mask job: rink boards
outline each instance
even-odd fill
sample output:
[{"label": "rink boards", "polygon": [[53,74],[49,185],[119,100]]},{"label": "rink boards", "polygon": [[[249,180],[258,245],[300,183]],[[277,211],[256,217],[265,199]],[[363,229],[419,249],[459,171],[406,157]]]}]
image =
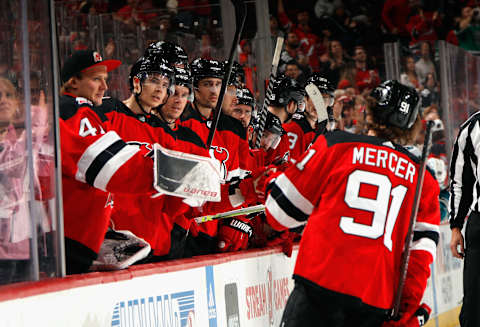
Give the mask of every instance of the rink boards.
[{"label": "rink boards", "polygon": [[[154,326],[229,326],[278,326],[289,293],[293,287],[291,277],[297,252],[296,247],[291,258],[287,258],[278,247],[225,255],[210,255],[201,260],[187,259],[167,263],[144,265],[117,272],[95,273],[52,280],[8,286],[0,292],[0,308],[1,326],[110,326],[141,327]],[[437,258],[424,300],[433,308],[432,318],[428,326],[457,326],[458,307],[462,297],[461,280],[461,264],[446,253],[450,236],[449,226],[441,226],[441,239]]]}]

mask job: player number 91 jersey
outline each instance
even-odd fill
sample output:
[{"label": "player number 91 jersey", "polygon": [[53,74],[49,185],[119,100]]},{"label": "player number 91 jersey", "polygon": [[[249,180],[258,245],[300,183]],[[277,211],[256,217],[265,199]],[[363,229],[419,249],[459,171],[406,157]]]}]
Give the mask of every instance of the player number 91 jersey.
[{"label": "player number 91 jersey", "polygon": [[[303,235],[294,274],[328,290],[361,299],[366,304],[383,309],[391,309],[399,276],[401,258],[413,204],[419,166],[418,160],[402,147],[375,137],[356,135],[337,131],[320,137],[296,164],[281,175],[270,186],[270,194],[266,200],[268,222],[276,229],[294,228],[308,222]],[[428,254],[427,266],[435,256],[439,219],[438,184],[428,170],[425,174],[422,196],[416,222],[412,254],[416,249]]]}]

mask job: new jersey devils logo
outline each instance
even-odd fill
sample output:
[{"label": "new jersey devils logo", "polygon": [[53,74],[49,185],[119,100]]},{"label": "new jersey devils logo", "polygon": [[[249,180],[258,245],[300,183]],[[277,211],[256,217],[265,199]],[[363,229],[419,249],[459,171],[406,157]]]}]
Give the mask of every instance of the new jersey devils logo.
[{"label": "new jersey devils logo", "polygon": [[215,159],[217,159],[220,163],[220,176],[225,180],[227,176],[227,171],[226,162],[228,161],[229,157],[229,153],[227,149],[223,147],[213,146],[211,146],[209,152],[210,156]]}]

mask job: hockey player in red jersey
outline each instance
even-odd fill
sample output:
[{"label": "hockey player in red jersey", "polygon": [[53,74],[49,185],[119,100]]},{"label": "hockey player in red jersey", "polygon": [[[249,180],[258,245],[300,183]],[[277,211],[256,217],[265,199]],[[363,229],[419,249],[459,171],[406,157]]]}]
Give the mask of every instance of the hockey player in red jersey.
[{"label": "hockey player in red jersey", "polygon": [[[115,99],[106,99],[104,110],[108,118],[112,115],[110,120],[113,127],[122,137],[130,143],[138,143],[150,146],[154,143],[158,143],[165,148],[190,153],[208,156],[208,152],[204,144],[194,132],[184,126],[178,126],[177,121],[185,106],[188,97],[192,91],[190,76],[187,70],[179,68],[172,68],[169,62],[159,55],[154,54],[147,57],[141,57],[132,67],[129,79],[132,95],[122,103]],[[129,230],[149,243],[153,252],[148,261],[157,261],[182,257],[182,248],[176,245],[177,238],[172,239],[171,235],[181,233],[174,224],[175,218],[189,209],[188,205],[184,204],[181,199],[170,196],[161,196],[152,198],[148,195],[114,194],[115,203],[112,213],[112,220],[116,229],[121,230]],[[178,85],[172,85],[175,80]]]},{"label": "hockey player in red jersey", "polygon": [[[278,117],[283,125],[284,124],[291,119],[294,113],[298,111],[303,112],[305,108],[305,90],[298,82],[284,75],[279,75],[273,80],[272,97],[269,103],[268,111]],[[273,147],[268,150],[265,158],[265,162],[267,165],[272,164],[279,166],[288,162],[290,157],[289,142],[288,137],[285,133],[277,146]]]},{"label": "hockey player in red jersey", "polygon": [[[241,165],[239,150],[242,142],[246,142],[246,134],[245,129],[239,121],[227,115],[221,114],[216,132],[209,150],[211,156],[220,161],[223,180],[221,202],[215,203],[207,203],[202,209],[202,214],[208,214],[228,211],[242,204],[242,199],[235,196],[230,196],[230,185],[247,175],[247,171]],[[213,116],[213,112],[217,104],[225,68],[224,63],[214,60],[198,58],[191,63],[191,68],[194,82],[195,100],[186,108],[182,117],[182,125],[191,128],[206,142],[209,134]],[[198,225],[192,224],[188,242],[187,256],[217,252],[219,243],[217,238],[218,230],[218,221],[212,221]],[[249,235],[245,233],[241,243]]]},{"label": "hockey player in red jersey", "polygon": [[[311,98],[307,94],[306,99],[306,107],[304,112],[294,114],[291,120],[283,125],[289,140],[290,150],[290,160],[295,163],[303,154],[309,146],[314,140],[316,135],[324,133],[326,129],[327,119],[317,123],[318,115],[316,109]],[[335,89],[332,84],[318,73],[314,73],[306,80],[306,85],[312,84],[316,86],[322,95],[325,106],[325,110],[333,105],[333,101],[334,97],[333,93]]]},{"label": "hockey player in red jersey", "polygon": [[120,65],[119,60],[103,60],[98,52],[90,50],[76,52],[66,60],[61,73],[63,95],[60,99],[60,127],[62,162],[62,174],[65,242],[67,274],[87,272],[91,264],[96,258],[109,224],[111,207],[107,192],[146,193],[153,193],[153,160],[147,156],[149,150],[144,147],[125,143],[111,127],[110,123],[104,113],[94,106],[102,104],[102,99],[107,88],[106,80],[109,72]]},{"label": "hockey player in red jersey", "polygon": [[428,170],[425,174],[419,209],[415,224],[406,281],[402,296],[400,321],[386,321],[392,308],[399,281],[401,258],[413,205],[420,161],[402,146],[412,140],[421,123],[418,112],[420,102],[416,91],[395,81],[387,81],[373,91],[369,100],[369,118],[370,136],[356,135],[340,131],[329,132],[320,136],[303,157],[283,174],[274,179],[267,187],[269,193],[266,203],[267,222],[275,229],[282,230],[306,225],[302,238],[294,271],[295,287],[290,296],[284,311],[281,326],[382,326],[420,326],[417,315],[430,272],[430,264],[434,261],[439,234],[438,183]]}]

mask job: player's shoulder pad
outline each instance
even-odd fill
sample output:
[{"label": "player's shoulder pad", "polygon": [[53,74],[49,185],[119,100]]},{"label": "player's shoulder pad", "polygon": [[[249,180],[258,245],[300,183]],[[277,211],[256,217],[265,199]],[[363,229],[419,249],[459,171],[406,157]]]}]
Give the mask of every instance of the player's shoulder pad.
[{"label": "player's shoulder pad", "polygon": [[207,149],[207,148],[205,144],[202,140],[199,135],[189,128],[181,125],[179,125],[177,131],[177,136],[178,140],[179,140],[191,143],[199,147],[201,147]]},{"label": "player's shoulder pad", "polygon": [[67,120],[72,117],[77,113],[78,109],[87,107],[93,110],[94,106],[91,101],[83,97],[74,97],[67,95],[62,95],[59,100],[60,114],[60,119]]},{"label": "player's shoulder pad", "polygon": [[296,114],[293,116],[298,115],[298,117],[297,118],[293,117],[292,120],[295,123],[300,127],[305,134],[310,132],[314,131],[304,114]]},{"label": "player's shoulder pad", "polygon": [[129,108],[120,100],[116,98],[110,97],[104,97],[102,100],[102,104],[96,108],[101,111],[105,114],[107,114],[114,111],[117,112],[128,114],[130,115],[133,114]]},{"label": "player's shoulder pad", "polygon": [[246,140],[246,129],[239,120],[225,114],[222,114],[219,119],[219,123],[218,123],[217,127],[218,131],[227,130],[232,132],[241,138],[245,140]]},{"label": "player's shoulder pad", "polygon": [[384,140],[378,139],[380,138],[364,135],[351,133],[339,130],[335,130],[333,131],[329,131],[324,134],[327,142],[328,147],[338,144],[343,143],[364,143],[376,145],[380,146],[384,145]]}]

